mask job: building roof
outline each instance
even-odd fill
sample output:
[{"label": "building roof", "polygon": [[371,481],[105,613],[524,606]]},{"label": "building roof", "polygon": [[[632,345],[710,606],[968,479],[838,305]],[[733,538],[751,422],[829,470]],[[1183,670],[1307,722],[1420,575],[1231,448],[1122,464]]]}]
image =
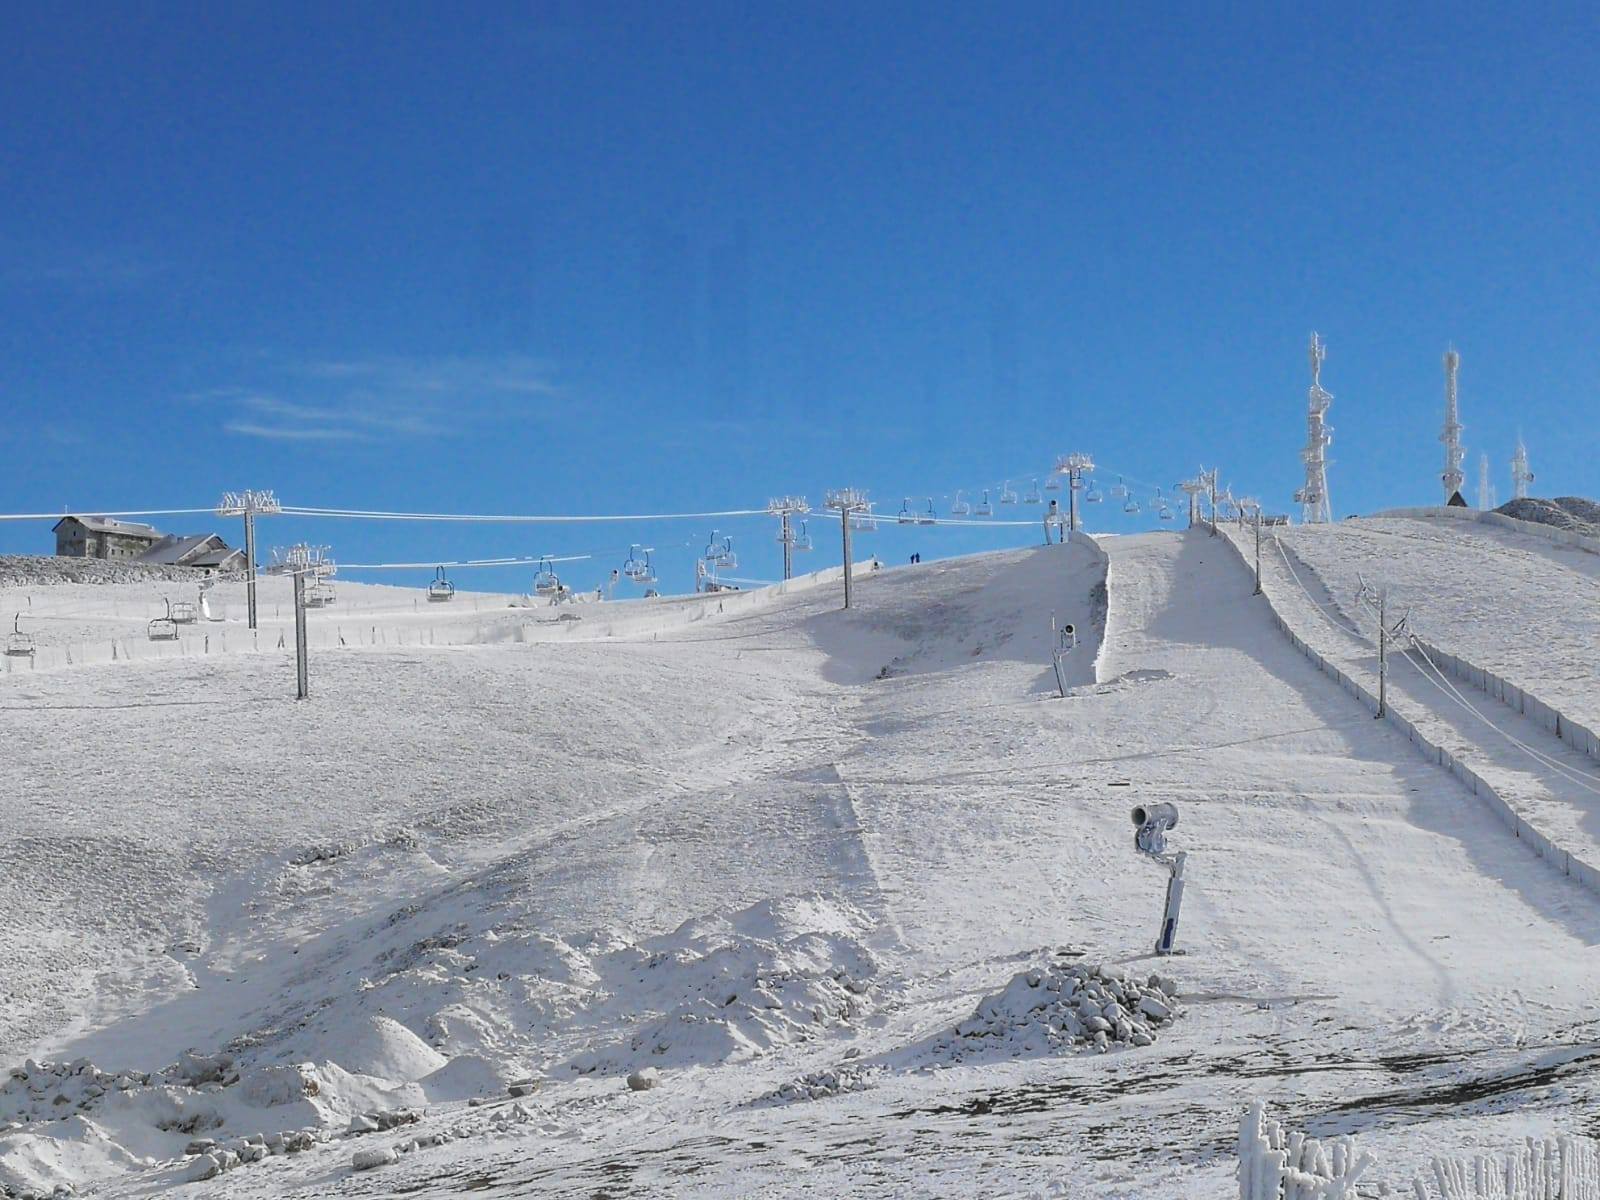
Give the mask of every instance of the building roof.
[{"label": "building roof", "polygon": [[243,560],[243,551],[238,549],[231,549],[224,546],[207,552],[187,561],[184,565],[200,568],[221,568],[227,566],[235,560]]},{"label": "building roof", "polygon": [[217,534],[202,535],[166,535],[135,558],[136,562],[160,565],[193,565],[196,558],[214,550],[226,550],[226,545]]},{"label": "building roof", "polygon": [[162,537],[159,531],[147,524],[122,521],[117,519],[98,516],[73,514],[63,517],[52,529],[58,529],[67,521],[77,521],[91,532],[142,538],[157,539]]}]

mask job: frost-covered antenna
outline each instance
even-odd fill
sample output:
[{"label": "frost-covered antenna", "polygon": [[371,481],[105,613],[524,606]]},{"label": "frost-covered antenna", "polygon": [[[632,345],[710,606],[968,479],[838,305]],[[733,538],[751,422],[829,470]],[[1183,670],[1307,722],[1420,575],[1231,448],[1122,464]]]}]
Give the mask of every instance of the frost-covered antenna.
[{"label": "frost-covered antenna", "polygon": [[1496,500],[1495,489],[1490,478],[1490,467],[1489,456],[1485,453],[1480,454],[1478,489],[1478,508],[1482,511],[1488,511],[1496,508]]},{"label": "frost-covered antenna", "polygon": [[1528,485],[1532,483],[1535,477],[1529,468],[1527,452],[1525,445],[1519,432],[1515,454],[1511,461],[1514,498],[1525,499],[1528,494]]},{"label": "frost-covered antenna", "polygon": [[1459,492],[1464,482],[1462,467],[1464,452],[1460,439],[1463,428],[1459,420],[1457,381],[1460,357],[1452,345],[1445,354],[1443,360],[1446,378],[1446,412],[1440,440],[1445,446],[1445,468],[1441,476],[1447,505]]},{"label": "frost-covered antenna", "polygon": [[1320,374],[1326,352],[1324,344],[1317,333],[1312,332],[1308,352],[1312,381],[1308,394],[1308,438],[1301,455],[1305,468],[1305,483],[1293,496],[1302,506],[1302,519],[1306,524],[1331,522],[1331,507],[1328,493],[1326,448],[1331,442],[1331,427],[1326,424],[1325,416],[1334,397],[1320,385]]}]

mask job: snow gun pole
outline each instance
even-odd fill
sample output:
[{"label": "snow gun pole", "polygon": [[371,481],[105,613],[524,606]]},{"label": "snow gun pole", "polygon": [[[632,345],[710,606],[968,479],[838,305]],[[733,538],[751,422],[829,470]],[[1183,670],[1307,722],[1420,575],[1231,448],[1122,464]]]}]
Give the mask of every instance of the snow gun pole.
[{"label": "snow gun pole", "polygon": [[307,627],[306,618],[304,573],[296,569],[293,574],[293,590],[297,687],[297,700],[308,699]]},{"label": "snow gun pole", "polygon": [[1261,545],[1262,515],[1259,507],[1255,511],[1254,520],[1255,560],[1254,567],[1255,577],[1253,594],[1258,595],[1262,594],[1261,577]]}]

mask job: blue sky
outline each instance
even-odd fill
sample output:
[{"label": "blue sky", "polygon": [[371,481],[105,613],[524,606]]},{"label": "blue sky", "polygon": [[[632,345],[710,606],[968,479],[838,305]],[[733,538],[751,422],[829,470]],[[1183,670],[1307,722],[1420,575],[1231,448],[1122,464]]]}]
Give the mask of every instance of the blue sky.
[{"label": "blue sky", "polygon": [[[1203,462],[1283,509],[1299,480],[1309,331],[1327,339],[1335,514],[1435,500],[1444,347],[1459,347],[1469,482],[1485,449],[1503,495],[1515,432],[1525,431],[1541,494],[1594,493],[1600,29],[1585,9],[1334,6],[1296,8],[926,4],[689,4],[13,6],[0,63],[0,380],[8,442],[0,510],[205,505],[225,488],[263,485],[296,504],[415,510],[595,513],[743,508],[776,493],[862,485],[884,506],[1040,472],[1058,453],[1083,449],[1137,479],[1168,485]],[[635,539],[658,545],[669,584],[682,588],[708,522],[639,529],[314,525],[283,520],[263,540],[327,540],[345,560],[596,551],[571,577],[592,584]],[[1032,531],[884,533],[879,548],[893,558],[1029,540]],[[770,522],[731,525],[754,577],[775,571]],[[0,550],[46,545],[45,526],[3,526]]]}]

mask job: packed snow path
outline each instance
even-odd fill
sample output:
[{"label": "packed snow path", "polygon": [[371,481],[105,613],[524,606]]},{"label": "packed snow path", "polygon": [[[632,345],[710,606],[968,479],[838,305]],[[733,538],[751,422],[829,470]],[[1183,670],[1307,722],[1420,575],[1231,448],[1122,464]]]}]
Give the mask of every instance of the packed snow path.
[{"label": "packed snow path", "polygon": [[[382,1133],[242,1166],[183,1194],[220,1196],[619,1194],[980,1194],[1055,1188],[1067,1196],[1214,1197],[1229,1187],[1231,1138],[1246,1099],[1265,1094],[1318,1135],[1356,1129],[1397,1173],[1433,1153],[1515,1140],[1529,1120],[1453,1099],[1461,1078],[1507,1080],[1484,1097],[1530,1088],[1582,1057],[1600,905],[1514,841],[1484,806],[1316,671],[1271,624],[1235,556],[1202,533],[1107,539],[1109,614],[1094,553],[1079,545],[984,556],[863,575],[854,612],[819,590],[735,618],[621,640],[323,654],[311,702],[280,701],[282,663],[249,657],[50,674],[7,682],[7,754],[0,762],[0,964],[5,972],[3,1052],[158,1070],[184,1048],[343,1063],[326,1091],[369,1108],[413,1096],[432,1110],[413,1130],[464,1135],[369,1173],[349,1173],[351,1150],[400,1140]],[[1150,1046],[1082,1056],[951,1054],[948,1039],[978,1003],[1032,963],[1102,963],[1148,973],[1164,877],[1133,854],[1129,807],[1158,798],[1181,806],[1174,842],[1192,855],[1179,958],[1159,963],[1187,995],[1187,1012]],[[174,1174],[137,1168],[185,1141],[147,1128],[120,1159],[72,1129],[67,1167],[111,1195],[146,1195]],[[540,1077],[518,1114],[448,1104],[442,1082]],[[1057,698],[1049,657],[1051,611],[1085,633],[1066,699]],[[1536,1091],[1543,1119],[1565,1122],[1591,1091],[1575,1079],[1561,1092]],[[261,1128],[283,1109],[233,1109],[225,1136]],[[624,1074],[659,1061],[660,1086],[629,1092]],[[797,1079],[826,1099],[774,1102]],[[85,727],[117,755],[83,754]],[[0,1133],[3,1157],[37,1128]],[[801,1022],[794,1001],[827,1011]]]}]

